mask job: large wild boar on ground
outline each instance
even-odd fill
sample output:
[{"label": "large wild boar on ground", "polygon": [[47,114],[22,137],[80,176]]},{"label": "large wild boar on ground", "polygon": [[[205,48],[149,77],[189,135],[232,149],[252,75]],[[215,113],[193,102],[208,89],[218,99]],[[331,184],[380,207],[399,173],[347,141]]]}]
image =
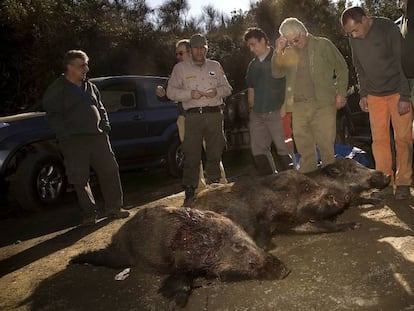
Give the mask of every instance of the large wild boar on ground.
[{"label": "large wild boar on ground", "polygon": [[312,233],[345,231],[356,228],[359,224],[351,223],[334,223],[335,218],[347,208],[350,196],[347,192],[335,186],[325,187],[305,175],[293,170],[288,170],[275,175],[264,177],[247,177],[228,184],[212,186],[198,194],[192,205],[193,208],[204,210],[212,210],[230,218],[241,226],[256,242],[260,246],[264,248],[272,248],[271,239],[274,233],[290,231]]},{"label": "large wild boar on ground", "polygon": [[134,266],[147,267],[161,273],[169,274],[163,283],[159,291],[167,298],[175,301],[177,305],[184,306],[187,302],[188,298],[191,293],[193,280],[199,276],[218,277],[222,280],[260,279],[282,279],[288,275],[289,271],[283,263],[275,257],[259,248],[243,230],[229,219],[211,211],[202,211],[191,209],[159,206],[140,209],[135,216],[122,226],[114,236],[110,245],[106,249],[80,254],[72,259],[70,263],[87,263],[116,268],[122,268]]}]

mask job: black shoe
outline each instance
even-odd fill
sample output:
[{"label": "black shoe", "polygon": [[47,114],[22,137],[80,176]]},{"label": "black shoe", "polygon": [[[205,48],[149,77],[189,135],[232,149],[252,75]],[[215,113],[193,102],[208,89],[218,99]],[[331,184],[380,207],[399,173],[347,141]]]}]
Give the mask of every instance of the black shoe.
[{"label": "black shoe", "polygon": [[220,179],[210,179],[212,180],[208,179],[206,182],[207,185],[216,184],[220,183]]},{"label": "black shoe", "polygon": [[90,226],[95,225],[96,221],[96,216],[93,214],[89,214],[91,215],[83,215],[82,220],[79,226],[86,227]]},{"label": "black shoe", "polygon": [[194,201],[195,197],[195,191],[196,187],[190,186],[185,186],[184,188],[185,194],[185,198],[182,207],[190,207],[192,202]]},{"label": "black shoe", "polygon": [[410,187],[406,185],[400,185],[398,186],[397,186],[394,197],[395,197],[396,200],[404,200],[408,199],[411,194],[410,193]]},{"label": "black shoe", "polygon": [[262,176],[271,175],[276,173],[272,167],[272,164],[275,165],[273,164],[275,163],[270,163],[268,158],[266,155],[262,154],[263,155],[257,155],[253,156],[254,162],[254,164],[259,175]]},{"label": "black shoe", "polygon": [[111,211],[113,212],[109,213],[108,218],[117,219],[121,219],[128,218],[130,215],[131,214],[127,211],[117,210],[119,211]]},{"label": "black shoe", "polygon": [[388,186],[380,190],[376,190],[371,193],[371,198],[376,199],[378,199],[383,200],[392,196],[393,196],[394,193],[393,186]]},{"label": "black shoe", "polygon": [[130,216],[130,214],[128,211],[118,210],[110,210],[108,211],[104,211],[101,215],[100,217],[102,218],[106,217],[108,219],[121,219],[126,218]]}]

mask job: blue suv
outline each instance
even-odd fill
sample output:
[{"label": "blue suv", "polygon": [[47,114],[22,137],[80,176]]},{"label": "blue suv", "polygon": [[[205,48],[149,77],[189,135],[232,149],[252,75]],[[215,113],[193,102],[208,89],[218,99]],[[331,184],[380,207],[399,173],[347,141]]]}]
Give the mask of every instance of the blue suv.
[{"label": "blue suv", "polygon": [[[176,103],[169,101],[160,101],[155,94],[156,85],[166,85],[166,78],[147,76],[114,76],[89,79],[100,88],[103,102],[107,110],[111,124],[110,140],[121,170],[157,165],[166,164],[171,175],[177,177],[181,176],[183,157],[176,122],[178,111]],[[33,210],[43,206],[56,203],[66,191],[67,183],[61,155],[58,149],[54,135],[46,121],[44,112],[32,112],[0,118],[0,185],[3,197],[9,194],[25,209]]]}]

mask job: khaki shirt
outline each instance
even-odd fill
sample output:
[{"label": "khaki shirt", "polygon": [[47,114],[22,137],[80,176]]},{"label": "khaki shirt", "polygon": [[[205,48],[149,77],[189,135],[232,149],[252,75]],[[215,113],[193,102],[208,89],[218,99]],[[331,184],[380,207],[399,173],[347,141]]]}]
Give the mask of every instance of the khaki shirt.
[{"label": "khaki shirt", "polygon": [[296,77],[294,98],[294,102],[301,102],[313,99],[315,98],[315,92],[310,70],[309,60],[308,55],[308,49],[306,45],[303,49],[299,50],[298,57],[299,55],[299,61],[297,67],[297,72]]},{"label": "khaki shirt", "polygon": [[[185,110],[196,107],[215,106],[223,105],[223,98],[230,95],[232,91],[232,87],[231,87],[219,62],[207,59],[205,63],[201,66],[194,64],[192,60],[190,59],[176,64],[173,69],[171,76],[168,83],[167,92],[168,98],[182,103]],[[217,95],[212,98],[201,97],[200,99],[192,99],[191,94],[191,90],[198,90],[204,92],[214,87],[217,91]]]}]

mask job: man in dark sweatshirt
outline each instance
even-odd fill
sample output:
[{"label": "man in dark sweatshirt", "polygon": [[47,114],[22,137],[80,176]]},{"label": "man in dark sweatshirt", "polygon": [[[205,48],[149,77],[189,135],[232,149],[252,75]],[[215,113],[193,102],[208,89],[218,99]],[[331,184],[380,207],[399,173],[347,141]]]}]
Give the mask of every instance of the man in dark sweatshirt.
[{"label": "man in dark sweatshirt", "polygon": [[[77,195],[81,210],[82,218],[81,224],[85,226],[95,224],[97,213],[108,218],[124,218],[129,216],[129,212],[120,210],[123,204],[123,196],[119,173],[119,168],[109,141],[108,134],[110,127],[107,113],[101,101],[99,91],[95,85],[86,80],[86,75],[89,70],[88,63],[88,57],[85,52],[78,50],[70,50],[65,54],[63,62],[65,72],[51,84],[44,95],[43,106],[46,112],[46,117],[57,138],[59,147],[63,155],[65,168],[69,183],[73,184]],[[89,183],[90,167],[94,169],[97,175],[105,203],[104,210],[98,211]]]},{"label": "man in dark sweatshirt", "polygon": [[[343,11],[341,18],[343,28],[348,35],[353,57],[353,62],[357,73],[360,86],[360,106],[362,110],[369,113],[373,142],[372,147],[377,169],[393,177],[391,184],[396,186],[395,193],[395,199],[407,199],[410,195],[410,188],[412,177],[412,110],[409,86],[401,64],[401,32],[391,19],[375,17],[368,17],[361,7],[350,7]],[[396,171],[394,176],[392,161],[392,155],[390,145],[390,120],[394,129],[396,156]],[[393,190],[390,186],[388,190]]]},{"label": "man in dark sweatshirt", "polygon": [[414,95],[414,39],[414,0],[403,0],[403,9],[404,13],[402,21],[401,32],[403,37],[402,50],[402,64],[404,72],[409,82],[411,90],[411,98],[413,101]]}]

